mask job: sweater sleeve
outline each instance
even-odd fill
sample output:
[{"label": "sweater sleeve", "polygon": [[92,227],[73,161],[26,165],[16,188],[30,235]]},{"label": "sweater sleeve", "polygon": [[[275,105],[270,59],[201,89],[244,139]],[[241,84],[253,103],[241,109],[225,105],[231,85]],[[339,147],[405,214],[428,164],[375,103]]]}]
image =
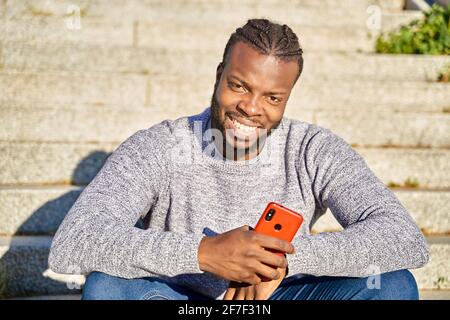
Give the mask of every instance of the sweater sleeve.
[{"label": "sweater sleeve", "polygon": [[49,266],[54,272],[70,274],[87,274],[93,271],[98,271],[125,278],[135,278],[148,276],[154,274],[173,276],[185,273],[204,273],[199,269],[197,254],[198,246],[203,235],[177,233],[151,229],[143,230],[135,227],[136,222],[148,213],[157,194],[159,186],[166,175],[164,168],[164,157],[157,155],[161,148],[152,147],[154,141],[147,130],[141,130],[130,137],[111,154],[98,174],[83,191],[66,216],[53,239],[49,257]]},{"label": "sweater sleeve", "polygon": [[327,232],[314,235],[300,235],[292,241],[297,251],[292,255],[288,255],[290,274],[298,273],[316,275],[358,277],[404,269],[418,268],[426,264],[429,258],[426,242],[419,228],[391,190],[384,185],[374,174],[361,156],[347,143],[329,130],[321,128],[311,135],[303,154],[303,168],[307,171],[319,211],[324,212],[328,207],[344,229],[339,232]]}]

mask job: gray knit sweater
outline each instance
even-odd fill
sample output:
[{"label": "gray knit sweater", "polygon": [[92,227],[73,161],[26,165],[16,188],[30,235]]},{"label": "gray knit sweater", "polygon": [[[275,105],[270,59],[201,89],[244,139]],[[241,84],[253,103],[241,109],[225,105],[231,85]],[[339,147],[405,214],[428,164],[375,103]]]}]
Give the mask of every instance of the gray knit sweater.
[{"label": "gray knit sweater", "polygon": [[[392,192],[371,171],[362,157],[347,143],[331,131],[316,125],[284,117],[279,126],[267,139],[262,152],[250,162],[223,160],[215,150],[208,134],[209,107],[200,114],[171,121],[167,120],[132,135],[114,151],[98,174],[84,190],[67,215],[54,237],[49,258],[49,266],[54,272],[87,274],[95,270],[125,278],[134,278],[156,276],[188,287],[212,298],[221,298],[227,287],[227,281],[199,269],[197,253],[200,240],[211,230],[220,233],[245,225],[254,226],[268,202],[275,201],[303,214],[304,223],[293,241],[297,253],[288,256],[289,276],[317,275],[362,277],[374,273],[421,267],[428,261],[428,250],[423,235],[409,214]],[[312,226],[328,207],[345,230],[340,232],[309,234]]]}]

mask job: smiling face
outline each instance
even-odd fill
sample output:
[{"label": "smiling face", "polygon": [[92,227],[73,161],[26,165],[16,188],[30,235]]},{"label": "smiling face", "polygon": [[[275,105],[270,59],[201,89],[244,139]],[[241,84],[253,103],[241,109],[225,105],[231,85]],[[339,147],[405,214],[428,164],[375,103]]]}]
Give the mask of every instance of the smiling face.
[{"label": "smiling face", "polygon": [[[299,67],[297,61],[285,61],[271,55],[266,55],[259,52],[246,43],[239,41],[232,48],[225,65],[219,64],[217,71],[215,90],[211,101],[212,117],[212,128],[219,130],[225,138],[222,147],[227,151],[221,153],[228,156],[228,149],[233,148],[233,153],[244,154],[247,160],[257,155],[261,150],[264,143],[264,136],[270,134],[272,130],[276,128],[282,119],[287,102],[299,72]],[[243,160],[238,156],[234,156],[233,160]]]}]

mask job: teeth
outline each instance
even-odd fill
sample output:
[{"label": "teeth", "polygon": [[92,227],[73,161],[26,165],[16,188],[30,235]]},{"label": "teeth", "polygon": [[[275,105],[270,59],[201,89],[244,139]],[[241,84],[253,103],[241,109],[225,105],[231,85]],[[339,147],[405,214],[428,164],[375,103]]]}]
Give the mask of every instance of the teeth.
[{"label": "teeth", "polygon": [[252,127],[244,125],[240,123],[234,119],[232,119],[233,124],[239,129],[245,132],[252,132],[256,130],[256,127]]}]

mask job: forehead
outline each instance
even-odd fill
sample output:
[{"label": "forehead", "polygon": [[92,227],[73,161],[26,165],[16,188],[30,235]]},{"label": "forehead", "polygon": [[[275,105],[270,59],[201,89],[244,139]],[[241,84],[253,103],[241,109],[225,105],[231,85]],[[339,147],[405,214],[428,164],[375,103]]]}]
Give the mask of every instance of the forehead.
[{"label": "forehead", "polygon": [[299,69],[297,61],[284,61],[271,55],[266,55],[259,52],[246,43],[239,41],[233,47],[228,57],[228,61],[225,68],[227,74],[243,77],[246,81],[256,86],[261,86],[270,90],[276,88],[290,90],[297,76]]}]

